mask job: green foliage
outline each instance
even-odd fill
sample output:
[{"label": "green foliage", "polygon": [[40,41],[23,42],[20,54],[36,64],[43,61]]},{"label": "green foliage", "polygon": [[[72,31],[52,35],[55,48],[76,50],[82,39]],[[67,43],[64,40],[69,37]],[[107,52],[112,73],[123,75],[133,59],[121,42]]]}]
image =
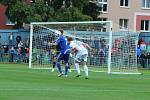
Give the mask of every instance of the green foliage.
[{"label": "green foliage", "polygon": [[[55,11],[59,10],[62,6],[63,4],[63,0],[52,0],[51,3],[52,8],[53,7]],[[50,0],[46,0],[48,1]]]},{"label": "green foliage", "polygon": [[73,7],[76,7],[82,11],[83,7],[88,4],[90,0],[71,0],[72,2]]},{"label": "green foliage", "polygon": [[83,13],[87,15],[92,17],[94,19],[92,20],[97,20],[98,15],[100,15],[100,11],[99,13],[100,8],[99,5],[98,7],[96,3],[89,2],[88,4],[84,6],[83,11]]},{"label": "green foliage", "polygon": [[59,9],[56,13],[55,15],[57,16],[55,17],[57,21],[71,21],[71,11],[70,13],[69,9],[63,8],[61,9]]},{"label": "green foliage", "polygon": [[28,16],[29,16],[33,14],[33,12],[30,6],[31,5],[26,4],[25,2],[17,1],[13,6],[9,6],[7,12],[7,17],[13,22],[17,22],[17,26],[20,28],[23,23],[23,22],[27,22],[28,18],[27,20]]},{"label": "green foliage", "polygon": [[73,8],[70,8],[71,15],[72,17],[72,21],[89,21],[93,19],[89,16],[82,14],[81,11],[76,8],[72,7]]},{"label": "green foliage", "polygon": [[[36,21],[47,21],[53,19],[54,9],[50,6],[45,5],[45,3],[40,1],[33,3],[31,6],[34,13],[34,15],[32,15],[36,18],[34,19],[38,19],[35,17],[39,15],[41,16],[39,20]],[[38,18],[39,18],[39,17],[38,16]],[[32,20],[31,19],[31,21],[32,21]]]},{"label": "green foliage", "polygon": [[86,15],[83,15],[81,12],[81,11],[74,7],[69,7],[71,8],[62,8],[57,11],[55,19],[56,17],[57,21],[83,21],[88,20],[88,21],[92,19],[92,18]]},{"label": "green foliage", "polygon": [[23,1],[21,0],[0,0],[0,3],[4,4],[2,5],[10,6],[14,5],[17,1]]},{"label": "green foliage", "polygon": [[34,15],[27,16],[27,23],[34,22],[41,22],[42,21],[42,17],[38,14],[32,14]]},{"label": "green foliage", "polygon": [[[44,21],[42,22],[51,21],[88,21],[96,18],[97,17],[97,12],[94,11],[97,9],[93,10],[89,10],[89,7],[91,6],[88,6],[89,2],[89,0],[50,0],[32,0],[35,2],[31,3],[24,2],[26,1],[24,0],[0,0],[0,4],[1,3],[8,7],[7,8],[6,14],[9,20],[13,22],[17,22],[17,25],[15,25],[19,28],[21,27],[23,23],[37,22]],[[93,9],[94,7],[90,8]],[[87,12],[90,11],[90,13]],[[95,12],[96,14],[94,14]]]}]

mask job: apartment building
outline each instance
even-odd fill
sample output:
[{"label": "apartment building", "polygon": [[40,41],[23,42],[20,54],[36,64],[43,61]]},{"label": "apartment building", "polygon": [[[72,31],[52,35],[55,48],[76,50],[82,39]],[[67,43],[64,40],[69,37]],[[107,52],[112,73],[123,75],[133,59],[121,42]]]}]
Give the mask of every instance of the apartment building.
[{"label": "apartment building", "polygon": [[113,21],[113,31],[124,31],[129,30],[135,32],[150,32],[150,0],[98,0],[98,4],[101,8],[100,11],[101,13],[99,17],[101,21],[109,20]]}]

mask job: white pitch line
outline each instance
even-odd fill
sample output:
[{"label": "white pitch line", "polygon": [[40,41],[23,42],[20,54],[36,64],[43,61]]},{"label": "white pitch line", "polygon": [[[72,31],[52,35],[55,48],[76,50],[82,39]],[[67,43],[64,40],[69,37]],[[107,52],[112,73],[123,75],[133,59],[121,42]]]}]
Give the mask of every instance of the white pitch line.
[{"label": "white pitch line", "polygon": [[[51,70],[53,68],[31,68],[32,71],[32,69],[37,70]],[[89,69],[89,71],[98,73],[101,72],[106,72],[108,71],[104,71],[100,70],[102,71],[99,70],[95,71],[97,70],[93,70]],[[12,67],[7,68],[9,67],[0,67],[1,70],[1,68],[4,69],[8,69]],[[70,69],[73,70],[77,70],[75,69]],[[85,71],[83,70],[81,69],[81,71]],[[10,71],[12,70],[7,70]],[[64,70],[63,68],[62,70]],[[17,71],[17,70],[16,69],[16,71]],[[24,72],[24,71],[23,70],[23,72]]]},{"label": "white pitch line", "polygon": [[[103,92],[126,92],[139,93],[144,93],[142,92],[146,93],[150,93],[150,91],[137,91],[123,90],[113,90],[109,89],[111,90],[107,89],[108,90],[101,89],[103,90],[100,89],[98,90],[74,90],[77,91],[85,91],[98,92],[96,91]],[[0,91],[50,91],[54,90],[55,92],[55,89],[0,89]],[[63,90],[58,90],[61,91],[65,91]],[[66,91],[68,91],[67,88]]]}]

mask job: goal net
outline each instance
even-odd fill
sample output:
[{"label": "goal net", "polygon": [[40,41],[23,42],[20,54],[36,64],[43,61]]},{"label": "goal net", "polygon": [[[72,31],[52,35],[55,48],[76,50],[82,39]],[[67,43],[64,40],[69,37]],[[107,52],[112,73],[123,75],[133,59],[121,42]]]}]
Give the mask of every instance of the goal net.
[{"label": "goal net", "polygon": [[[29,68],[44,69],[48,69],[52,68],[52,63],[54,59],[55,54],[53,52],[55,51],[53,47],[48,44],[51,43],[55,41],[59,36],[59,29],[63,29],[64,30],[64,34],[66,37],[69,36],[79,41],[84,42],[90,45],[93,49],[93,51],[89,50],[89,54],[87,64],[90,70],[92,71],[101,72],[116,73],[137,74],[139,73],[137,68],[136,57],[136,47],[137,35],[133,33],[133,34],[128,33],[130,32],[113,32],[112,29],[112,22],[110,21],[89,21],[85,22],[37,22],[31,23],[30,32],[30,51],[29,64]],[[74,68],[74,59],[72,55],[70,57],[70,65],[73,70]]]}]

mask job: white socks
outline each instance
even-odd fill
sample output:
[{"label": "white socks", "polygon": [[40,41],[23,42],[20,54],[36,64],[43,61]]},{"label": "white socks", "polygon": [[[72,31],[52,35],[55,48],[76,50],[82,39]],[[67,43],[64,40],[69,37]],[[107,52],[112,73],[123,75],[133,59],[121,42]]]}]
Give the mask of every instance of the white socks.
[{"label": "white socks", "polygon": [[80,72],[79,63],[75,63],[75,67],[78,75],[80,75]]},{"label": "white socks", "polygon": [[85,76],[88,77],[88,69],[87,65],[83,65],[84,70],[85,72]]},{"label": "white socks", "polygon": [[[75,63],[75,67],[78,75],[80,75],[80,72],[79,63]],[[83,65],[84,70],[85,72],[85,76],[88,77],[88,69],[87,65]]]}]

